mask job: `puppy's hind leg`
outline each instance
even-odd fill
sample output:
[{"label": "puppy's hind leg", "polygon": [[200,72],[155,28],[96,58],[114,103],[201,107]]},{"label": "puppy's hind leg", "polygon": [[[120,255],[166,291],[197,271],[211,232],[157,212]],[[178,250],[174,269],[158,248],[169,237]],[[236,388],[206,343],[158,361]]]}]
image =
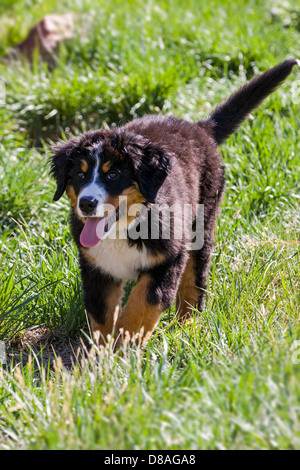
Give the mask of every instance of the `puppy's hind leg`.
[{"label": "puppy's hind leg", "polygon": [[220,165],[218,173],[218,179],[214,185],[204,185],[201,189],[201,193],[200,204],[203,204],[204,208],[203,245],[200,249],[190,251],[190,257],[183,275],[181,281],[177,296],[177,310],[180,320],[183,322],[189,318],[192,312],[192,307],[197,307],[200,311],[203,309],[207,285],[207,281],[211,260],[211,255],[213,247],[214,234],[214,230],[220,204],[224,190],[224,170]]},{"label": "puppy's hind leg", "polygon": [[183,274],[177,294],[176,299],[176,312],[180,322],[186,321],[190,317],[192,310],[192,308],[197,306],[199,298],[200,293],[200,289],[196,286],[196,266],[194,257],[192,252],[190,252],[190,256]]}]

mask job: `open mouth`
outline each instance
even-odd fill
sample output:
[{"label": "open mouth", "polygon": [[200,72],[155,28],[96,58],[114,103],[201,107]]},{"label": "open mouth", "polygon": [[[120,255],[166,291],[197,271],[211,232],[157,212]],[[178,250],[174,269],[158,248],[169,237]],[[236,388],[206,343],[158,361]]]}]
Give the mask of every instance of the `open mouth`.
[{"label": "open mouth", "polygon": [[87,217],[86,222],[84,226],[80,235],[80,242],[82,246],[87,247],[91,247],[96,245],[100,241],[104,234],[108,232],[114,223],[119,220],[119,208],[117,208],[113,213],[106,217]]}]

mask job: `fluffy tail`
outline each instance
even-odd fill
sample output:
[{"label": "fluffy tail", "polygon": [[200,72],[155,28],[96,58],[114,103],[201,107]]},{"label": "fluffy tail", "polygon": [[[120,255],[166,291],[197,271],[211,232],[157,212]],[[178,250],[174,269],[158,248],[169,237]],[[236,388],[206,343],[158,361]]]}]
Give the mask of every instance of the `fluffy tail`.
[{"label": "fluffy tail", "polygon": [[213,112],[206,121],[211,123],[216,142],[220,144],[234,132],[239,126],[251,111],[255,108],[283,82],[291,72],[295,64],[300,66],[300,60],[287,60],[282,63],[274,67],[262,74],[256,77],[239,89],[224,102],[219,105]]}]

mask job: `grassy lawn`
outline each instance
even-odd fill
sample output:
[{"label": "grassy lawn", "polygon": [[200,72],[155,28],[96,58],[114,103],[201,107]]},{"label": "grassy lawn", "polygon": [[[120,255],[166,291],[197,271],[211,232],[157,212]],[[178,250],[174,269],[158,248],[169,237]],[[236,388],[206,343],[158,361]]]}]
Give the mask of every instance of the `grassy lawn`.
[{"label": "grassy lawn", "polygon": [[[300,132],[300,72],[297,68],[286,81],[221,148],[226,168],[227,191],[218,222],[206,304],[203,313],[195,312],[194,320],[183,329],[174,319],[174,310],[165,312],[146,349],[133,348],[118,358],[109,349],[89,359],[74,359],[75,367],[65,368],[57,352],[54,366],[37,347],[21,361],[18,356],[28,337],[46,330],[61,348],[88,333],[82,298],[76,252],[68,226],[68,204],[66,196],[53,204],[54,184],[49,175],[48,159],[53,141],[66,135],[93,128],[118,125],[146,113],[170,113],[188,120],[195,120],[207,115],[213,106],[254,75],[289,57],[300,57],[300,4],[298,0],[241,0],[235,1],[205,0],[134,0],[107,2],[103,0],[2,0],[0,8],[0,75],[5,81],[6,103],[0,109],[0,340],[4,342],[11,359],[6,366],[0,367],[0,449],[300,449],[300,356],[294,346],[300,339],[299,317],[300,309]],[[55,69],[50,70],[36,58],[32,67],[25,63],[7,64],[3,57],[12,45],[24,38],[32,26],[48,13],[70,12],[87,15],[88,28],[62,46]]]}]

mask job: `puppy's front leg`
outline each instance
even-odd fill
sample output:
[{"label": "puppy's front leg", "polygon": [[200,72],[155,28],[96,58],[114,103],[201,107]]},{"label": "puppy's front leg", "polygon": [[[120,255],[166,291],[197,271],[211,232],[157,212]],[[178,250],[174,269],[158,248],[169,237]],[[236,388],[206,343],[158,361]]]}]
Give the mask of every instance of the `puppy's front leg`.
[{"label": "puppy's front leg", "polygon": [[105,343],[109,335],[116,331],[116,326],[117,318],[121,310],[121,301],[123,293],[123,283],[120,281],[118,282],[111,277],[103,273],[98,269],[92,267],[83,256],[80,260],[80,264],[85,307],[89,315],[91,321],[92,331],[100,345]]},{"label": "puppy's front leg", "polygon": [[131,292],[126,305],[120,316],[117,326],[117,330],[121,335],[118,341],[119,346],[121,342],[121,337],[125,337],[129,334],[131,341],[136,334],[140,336],[136,339],[143,341],[148,338],[158,322],[163,311],[164,307],[158,299],[153,302],[149,299],[149,295],[152,289],[152,278],[148,274],[144,274],[140,278],[138,282]]},{"label": "puppy's front leg", "polygon": [[136,285],[132,290],[126,305],[119,318],[117,325],[116,331],[121,333],[117,343],[119,347],[121,340],[129,336],[130,340],[135,340],[144,344],[147,341],[158,322],[163,311],[171,307],[175,299],[181,275],[185,267],[186,262],[184,256],[180,256],[180,261],[176,259],[176,262],[168,263],[154,268],[150,271],[141,275]]}]

